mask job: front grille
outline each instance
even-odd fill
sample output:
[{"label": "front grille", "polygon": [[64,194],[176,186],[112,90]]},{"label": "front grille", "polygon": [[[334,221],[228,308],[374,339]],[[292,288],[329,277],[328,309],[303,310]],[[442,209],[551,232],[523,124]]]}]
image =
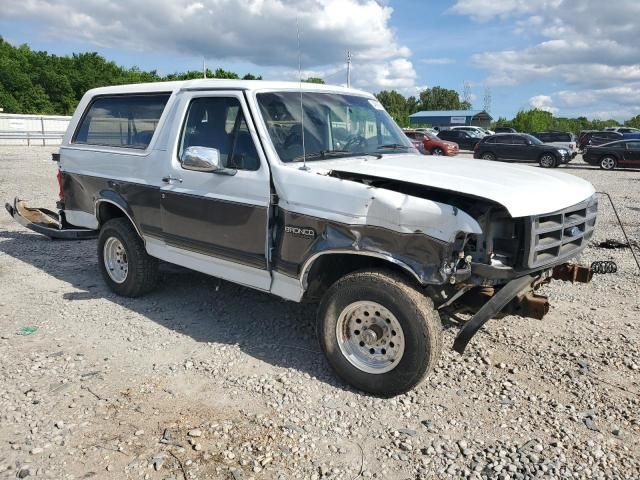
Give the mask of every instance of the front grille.
[{"label": "front grille", "polygon": [[597,201],[595,195],[588,200],[557,212],[532,217],[527,238],[526,254],[527,268],[533,268],[550,265],[575,256],[582,252],[593,234],[595,227],[597,211]]}]

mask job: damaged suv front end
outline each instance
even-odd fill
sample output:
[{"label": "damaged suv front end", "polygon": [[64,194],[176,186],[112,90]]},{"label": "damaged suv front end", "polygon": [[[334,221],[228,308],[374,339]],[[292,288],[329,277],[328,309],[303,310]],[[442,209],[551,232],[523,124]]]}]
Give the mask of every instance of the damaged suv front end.
[{"label": "damaged suv front end", "polygon": [[[311,226],[316,236],[305,243],[285,237],[278,244],[276,264],[293,265],[304,258],[303,287],[307,295],[315,273],[308,266],[318,257],[329,253],[369,255],[386,259],[412,276],[441,313],[473,315],[460,331],[453,348],[462,353],[473,335],[489,319],[507,313],[540,318],[550,309],[547,299],[535,291],[553,278],[573,280],[590,280],[590,272],[567,262],[579,256],[589,242],[595,228],[597,205],[594,189],[590,183],[571,175],[523,166],[459,158],[443,159],[418,155],[375,99],[337,94],[301,95],[297,92],[269,92],[257,95],[267,137],[271,139],[272,155],[281,161],[271,167],[284,225],[290,222],[300,226]],[[304,103],[304,119],[299,117],[300,103]],[[337,266],[324,269],[346,273]]]},{"label": "damaged suv front end", "polygon": [[590,281],[592,276],[590,269],[569,262],[581,254],[588,244],[595,229],[597,211],[597,200],[595,194],[583,202],[551,213],[512,219],[505,210],[489,208],[478,220],[484,232],[480,235],[468,235],[464,249],[458,254],[470,268],[469,277],[456,283],[445,306],[452,313],[469,312],[475,316],[461,328],[453,348],[461,354],[473,336],[484,323],[500,314],[514,314],[538,319],[542,319],[550,307],[547,297],[535,292],[539,287],[553,279],[586,282]]}]

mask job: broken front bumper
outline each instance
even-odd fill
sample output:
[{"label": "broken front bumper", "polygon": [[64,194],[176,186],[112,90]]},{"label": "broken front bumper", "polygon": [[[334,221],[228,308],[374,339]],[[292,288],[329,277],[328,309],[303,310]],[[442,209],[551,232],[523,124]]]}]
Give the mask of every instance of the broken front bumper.
[{"label": "broken front bumper", "polygon": [[44,208],[33,208],[27,207],[25,202],[15,197],[13,204],[5,203],[5,207],[8,212],[18,223],[31,230],[53,239],[79,240],[84,239],[97,238],[98,231],[70,226],[64,219],[63,215]]},{"label": "broken front bumper", "polygon": [[532,273],[512,279],[505,285],[499,289],[489,288],[484,295],[486,300],[469,321],[465,323],[454,341],[453,349],[462,354],[473,337],[486,322],[495,317],[501,312],[518,314],[527,317],[542,319],[549,309],[547,297],[534,293],[539,286],[553,279],[565,281],[587,283],[592,279],[593,273],[591,268],[569,263],[564,263],[553,268],[551,274]]}]

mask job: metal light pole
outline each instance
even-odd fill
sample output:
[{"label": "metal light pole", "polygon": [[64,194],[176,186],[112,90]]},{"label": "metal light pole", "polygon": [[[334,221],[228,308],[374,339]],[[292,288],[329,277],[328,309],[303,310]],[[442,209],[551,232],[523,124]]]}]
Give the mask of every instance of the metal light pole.
[{"label": "metal light pole", "polygon": [[351,86],[351,53],[349,50],[347,53],[347,87],[350,88]]}]

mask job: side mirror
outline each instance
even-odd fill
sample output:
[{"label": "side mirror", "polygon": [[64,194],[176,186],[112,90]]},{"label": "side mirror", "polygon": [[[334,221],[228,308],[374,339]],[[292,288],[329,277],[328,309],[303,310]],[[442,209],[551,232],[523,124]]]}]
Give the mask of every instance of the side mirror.
[{"label": "side mirror", "polygon": [[197,146],[190,146],[183,152],[181,160],[183,169],[204,172],[215,172],[221,169],[219,149]]}]

